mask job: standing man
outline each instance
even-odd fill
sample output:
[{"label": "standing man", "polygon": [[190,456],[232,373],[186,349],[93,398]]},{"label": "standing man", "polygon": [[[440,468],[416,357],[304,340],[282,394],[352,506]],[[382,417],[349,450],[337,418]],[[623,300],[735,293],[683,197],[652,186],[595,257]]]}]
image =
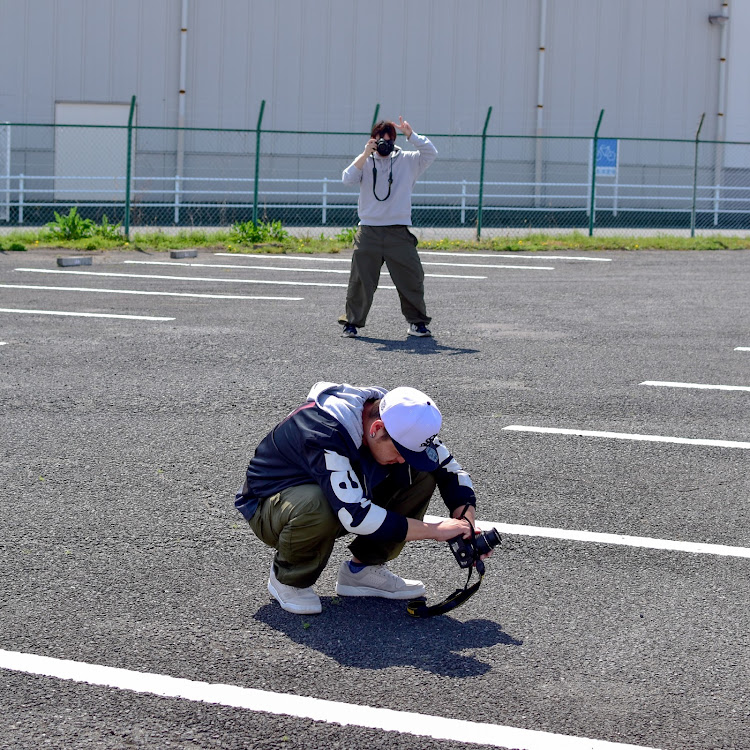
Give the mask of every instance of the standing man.
[{"label": "standing man", "polygon": [[[364,326],[378,285],[381,268],[384,262],[398,291],[402,312],[409,325],[407,333],[414,336],[432,336],[427,326],[431,319],[427,314],[424,298],[424,273],[416,248],[418,240],[410,231],[412,191],[417,179],[437,157],[437,150],[428,139],[415,133],[409,123],[399,116],[399,123],[380,121],[374,125],[364,151],[343,171],[342,180],[345,185],[359,185],[358,213],[360,222],[354,241],[354,248],[346,301],[346,314],[338,321],[344,324],[343,337],[356,337],[359,328]],[[418,150],[404,151],[395,145],[397,127]]]},{"label": "standing man", "polygon": [[[304,404],[292,412],[262,440],[248,466],[244,484],[234,502],[256,535],[275,550],[267,588],[283,609],[298,614],[320,614],[322,605],[313,587],[329,560],[336,539],[347,534],[356,535],[349,548],[354,556],[339,567],[336,593],[340,596],[359,596],[409,600],[425,594],[423,582],[401,578],[388,570],[384,563],[397,557],[407,541],[426,539],[446,541],[458,536],[472,538],[476,500],[471,480],[437,436],[443,419],[432,398],[410,386],[392,389],[320,382],[313,386]],[[452,517],[432,524],[422,521],[436,486]]]}]

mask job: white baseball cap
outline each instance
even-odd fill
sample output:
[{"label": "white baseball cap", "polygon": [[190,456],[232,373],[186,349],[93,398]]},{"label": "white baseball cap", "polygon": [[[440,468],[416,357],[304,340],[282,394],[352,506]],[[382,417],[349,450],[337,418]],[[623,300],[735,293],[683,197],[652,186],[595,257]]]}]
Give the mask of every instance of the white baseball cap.
[{"label": "white baseball cap", "polygon": [[439,467],[439,459],[435,440],[442,424],[441,413],[431,398],[422,392],[410,387],[397,387],[386,394],[381,400],[379,406],[380,417],[397,450],[407,463],[421,471],[433,471]]}]

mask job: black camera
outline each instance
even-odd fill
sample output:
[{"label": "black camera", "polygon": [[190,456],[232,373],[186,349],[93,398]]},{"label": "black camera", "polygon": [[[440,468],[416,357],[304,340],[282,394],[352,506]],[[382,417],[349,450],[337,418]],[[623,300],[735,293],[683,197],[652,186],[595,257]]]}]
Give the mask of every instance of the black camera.
[{"label": "black camera", "polygon": [[460,535],[448,541],[449,546],[456,560],[461,568],[469,568],[475,565],[480,574],[484,574],[484,564],[481,558],[502,542],[499,532],[493,528],[486,532],[481,532],[470,539],[465,539]]},{"label": "black camera", "polygon": [[388,156],[393,152],[395,145],[394,141],[382,138],[377,140],[376,149],[381,156]]}]

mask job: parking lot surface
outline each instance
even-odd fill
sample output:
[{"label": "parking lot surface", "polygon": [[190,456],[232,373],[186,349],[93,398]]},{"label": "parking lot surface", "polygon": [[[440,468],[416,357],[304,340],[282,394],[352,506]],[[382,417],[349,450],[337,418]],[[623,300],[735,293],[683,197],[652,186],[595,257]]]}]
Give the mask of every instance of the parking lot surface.
[{"label": "parking lot surface", "polygon": [[[434,339],[408,337],[391,280],[384,274],[367,324],[355,340],[340,337],[349,256],[215,255],[173,262],[166,253],[95,252],[91,266],[59,268],[55,251],[0,252],[0,406],[3,422],[0,473],[0,694],[2,747],[316,748],[641,747],[670,749],[750,748],[750,356],[749,251],[514,254],[424,253],[426,297]],[[473,479],[483,522],[506,525],[479,592],[454,613],[429,620],[410,619],[402,602],[334,597],[335,570],[348,553],[342,540],[317,587],[323,614],[302,618],[282,611],[265,590],[272,553],[253,535],[232,504],[255,446],[319,381],[419,388],[434,397],[444,416],[441,437]],[[403,576],[425,580],[430,604],[463,586],[465,579],[445,544],[415,541],[390,567]],[[193,698],[170,695],[164,677],[201,685]],[[217,684],[245,689],[249,705],[222,703]],[[75,663],[66,677],[54,676],[60,660]],[[437,494],[428,512],[446,515]],[[308,714],[298,698],[318,698]],[[684,551],[679,543],[705,545],[701,551]],[[366,717],[365,708],[391,709]]]}]

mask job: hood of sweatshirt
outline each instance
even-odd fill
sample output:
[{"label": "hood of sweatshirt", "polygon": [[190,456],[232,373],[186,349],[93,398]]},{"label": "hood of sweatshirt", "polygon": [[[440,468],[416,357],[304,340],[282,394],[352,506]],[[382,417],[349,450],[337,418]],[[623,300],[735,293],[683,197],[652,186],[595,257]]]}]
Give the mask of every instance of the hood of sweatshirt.
[{"label": "hood of sweatshirt", "polygon": [[347,384],[338,384],[327,382],[318,382],[312,388],[307,397],[307,402],[314,402],[318,407],[338,421],[347,431],[357,448],[363,444],[363,434],[362,413],[366,401],[373,399],[379,399],[386,395],[387,389],[378,386],[366,387],[357,387]]}]

